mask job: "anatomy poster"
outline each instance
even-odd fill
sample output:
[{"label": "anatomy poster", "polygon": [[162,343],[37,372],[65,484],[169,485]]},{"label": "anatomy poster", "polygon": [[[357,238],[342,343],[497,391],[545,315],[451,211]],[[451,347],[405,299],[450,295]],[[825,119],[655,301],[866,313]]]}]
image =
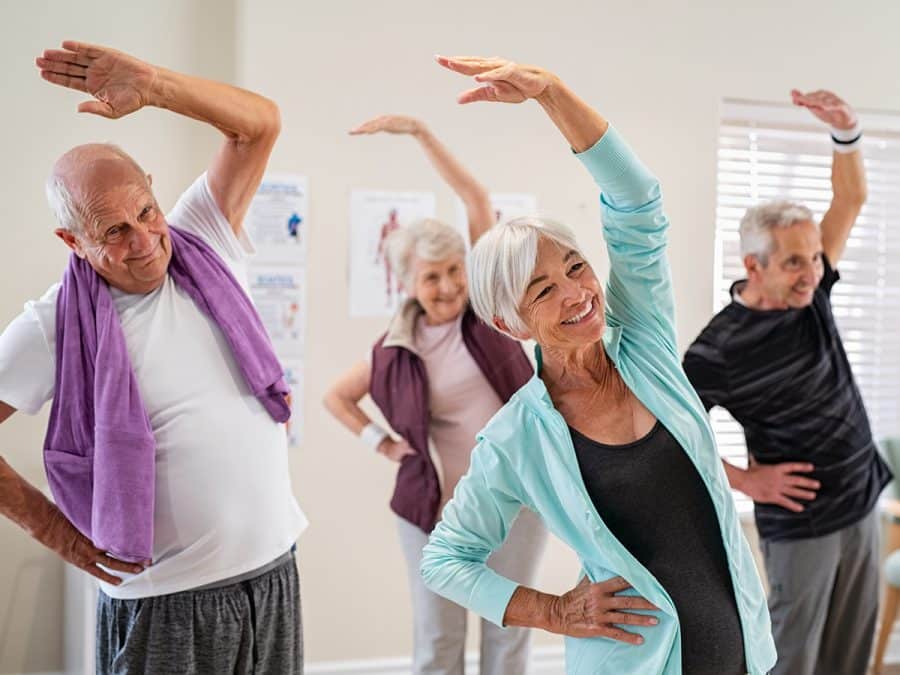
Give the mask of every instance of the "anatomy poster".
[{"label": "anatomy poster", "polygon": [[364,190],[355,190],[351,194],[349,260],[350,316],[358,317],[391,316],[396,310],[404,298],[399,281],[387,258],[385,242],[393,232],[421,218],[434,217],[435,209],[435,198],[432,192],[399,192]]}]

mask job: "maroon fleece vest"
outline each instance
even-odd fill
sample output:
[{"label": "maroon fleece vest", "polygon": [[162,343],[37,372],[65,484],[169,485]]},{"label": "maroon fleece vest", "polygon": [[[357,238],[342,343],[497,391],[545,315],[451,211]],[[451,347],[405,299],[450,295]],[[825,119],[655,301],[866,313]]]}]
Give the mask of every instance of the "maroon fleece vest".
[{"label": "maroon fleece vest", "polygon": [[[430,417],[429,384],[425,365],[419,357],[408,349],[398,346],[385,347],[383,335],[373,348],[370,395],[394,431],[406,440],[417,453],[403,457],[399,467],[390,507],[397,514],[429,534],[436,524],[441,497],[438,475],[428,449]],[[461,327],[464,344],[485,377],[504,403],[529,380],[533,373],[533,368],[519,343],[489,327],[477,318],[471,308],[467,308],[462,319]]]}]

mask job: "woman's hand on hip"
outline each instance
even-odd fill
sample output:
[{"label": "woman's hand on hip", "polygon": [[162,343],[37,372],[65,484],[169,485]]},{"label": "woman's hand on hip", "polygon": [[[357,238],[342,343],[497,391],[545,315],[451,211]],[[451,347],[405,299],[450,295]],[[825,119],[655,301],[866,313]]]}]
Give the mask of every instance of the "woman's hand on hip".
[{"label": "woman's hand on hip", "polygon": [[386,438],[378,445],[377,452],[396,462],[400,462],[405,456],[415,454],[415,450],[403,439],[396,441],[390,438]]},{"label": "woman's hand on hip", "polygon": [[574,589],[557,598],[551,609],[552,631],[573,637],[605,637],[635,645],[643,644],[643,636],[622,629],[618,625],[654,626],[659,620],[653,616],[635,613],[634,610],[660,611],[657,607],[642,597],[617,594],[632,587],[623,577],[616,577],[594,584],[584,577]]}]

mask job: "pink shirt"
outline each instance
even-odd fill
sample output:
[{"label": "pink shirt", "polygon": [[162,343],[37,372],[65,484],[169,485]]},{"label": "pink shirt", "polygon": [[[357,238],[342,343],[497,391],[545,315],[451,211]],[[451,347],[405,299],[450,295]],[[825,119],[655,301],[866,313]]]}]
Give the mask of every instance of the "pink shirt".
[{"label": "pink shirt", "polygon": [[457,482],[468,470],[471,451],[476,443],[476,436],[489,420],[504,404],[483,374],[465,346],[461,328],[462,316],[451,322],[434,326],[426,324],[424,312],[417,319],[414,337],[415,349],[425,365],[428,376],[431,418],[430,435],[440,463],[442,486],[441,508],[452,496]]}]

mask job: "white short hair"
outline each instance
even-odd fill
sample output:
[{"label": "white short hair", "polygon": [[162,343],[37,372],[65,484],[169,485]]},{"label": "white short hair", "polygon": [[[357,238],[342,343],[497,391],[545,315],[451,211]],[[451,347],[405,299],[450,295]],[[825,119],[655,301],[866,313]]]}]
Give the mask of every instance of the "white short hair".
[{"label": "white short hair", "polygon": [[488,325],[495,327],[494,320],[501,319],[511,331],[522,333],[528,330],[519,314],[519,308],[535,268],[539,241],[546,238],[570,250],[580,251],[572,231],[566,226],[548,219],[533,217],[519,217],[493,227],[479,239],[470,254],[468,263],[469,295],[473,310]]},{"label": "white short hair", "polygon": [[461,234],[454,228],[438,220],[427,218],[419,220],[397,230],[389,236],[385,244],[387,256],[391,268],[407,289],[410,292],[415,282],[414,260],[419,259],[430,262],[441,261],[453,255],[465,256],[466,246]]},{"label": "white short hair", "polygon": [[767,265],[770,254],[774,251],[774,238],[771,232],[776,228],[785,228],[801,222],[815,222],[811,210],[804,206],[784,200],[770,202],[749,208],[740,223],[740,246],[741,256],[753,255],[759,259],[763,266]]},{"label": "white short hair", "polygon": [[84,217],[81,210],[61,177],[52,174],[48,179],[45,186],[46,197],[51,209],[54,213],[59,227],[74,234],[83,232]]}]

